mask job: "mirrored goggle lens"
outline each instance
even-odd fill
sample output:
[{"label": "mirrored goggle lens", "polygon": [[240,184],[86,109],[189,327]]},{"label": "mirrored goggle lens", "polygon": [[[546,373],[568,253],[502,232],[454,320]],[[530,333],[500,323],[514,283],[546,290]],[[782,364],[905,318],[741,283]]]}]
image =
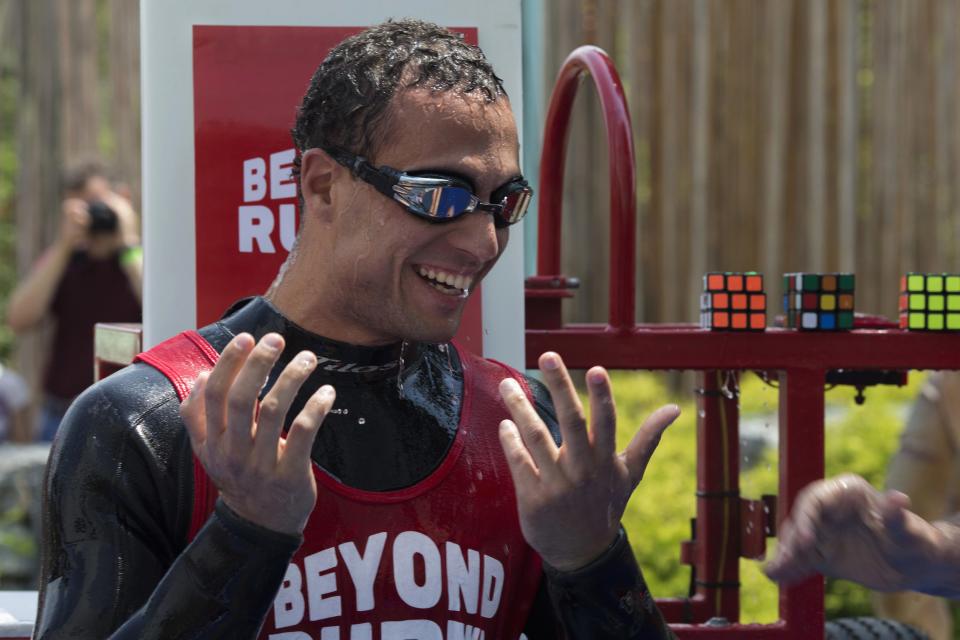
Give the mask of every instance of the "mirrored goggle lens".
[{"label": "mirrored goggle lens", "polygon": [[475,204],[473,195],[469,190],[458,187],[446,187],[438,186],[422,188],[420,200],[423,214],[436,219],[444,219],[455,218],[464,213],[471,211]]},{"label": "mirrored goggle lens", "polygon": [[512,225],[520,220],[525,214],[532,198],[532,191],[529,187],[524,187],[511,192],[507,194],[502,203],[502,210],[499,218],[502,226]]}]

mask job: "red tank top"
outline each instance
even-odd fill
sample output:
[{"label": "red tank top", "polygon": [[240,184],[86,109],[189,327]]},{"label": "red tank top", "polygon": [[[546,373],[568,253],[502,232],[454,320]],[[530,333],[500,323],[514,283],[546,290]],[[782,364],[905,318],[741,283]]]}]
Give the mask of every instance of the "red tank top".
[{"label": "red tank top", "polygon": [[[509,415],[497,392],[499,381],[508,375],[523,383],[523,377],[513,369],[458,349],[465,376],[460,421],[455,439],[440,466],[425,479],[400,491],[372,492],[346,487],[314,464],[319,497],[304,532],[304,542],[293,558],[259,638],[274,640],[510,640],[520,638],[541,578],[541,561],[521,535],[513,484],[497,435],[499,422]],[[137,357],[167,374],[182,400],[200,372],[211,368],[218,354],[195,332],[186,332]],[[194,459],[195,495],[191,539],[209,516],[218,493],[199,463]]]}]

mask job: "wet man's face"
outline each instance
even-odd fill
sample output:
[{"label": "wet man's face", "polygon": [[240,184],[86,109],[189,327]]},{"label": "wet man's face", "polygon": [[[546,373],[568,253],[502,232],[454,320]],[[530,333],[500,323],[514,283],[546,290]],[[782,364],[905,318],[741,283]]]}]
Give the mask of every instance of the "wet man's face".
[{"label": "wet man's face", "polygon": [[[502,253],[507,243],[509,230],[496,228],[491,213],[471,212],[452,222],[434,223],[413,216],[400,205],[343,170],[332,186],[336,205],[334,254],[326,261],[334,272],[327,288],[340,314],[369,331],[369,343],[384,343],[404,339],[428,342],[448,341],[457,330],[467,297],[461,289],[474,290]],[[487,104],[481,95],[463,95],[453,92],[434,93],[423,88],[404,91],[394,98],[387,124],[387,135],[371,162],[409,172],[428,172],[466,177],[482,201],[489,201],[492,192],[520,173],[516,126],[506,98]]]}]

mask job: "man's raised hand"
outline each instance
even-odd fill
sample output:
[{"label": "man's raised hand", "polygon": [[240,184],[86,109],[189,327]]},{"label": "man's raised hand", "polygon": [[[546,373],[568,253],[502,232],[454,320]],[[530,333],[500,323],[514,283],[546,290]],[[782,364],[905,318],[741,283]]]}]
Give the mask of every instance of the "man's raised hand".
[{"label": "man's raised hand", "polygon": [[948,539],[956,536],[955,527],[947,523],[930,524],[909,510],[910,498],[899,492],[881,493],[862,478],[849,474],[811,484],[799,494],[789,516],[781,526],[776,556],[764,569],[771,579],[788,585],[816,573],[855,581],[873,589],[882,591],[911,590],[942,594],[957,593],[957,567],[946,561],[948,548],[957,546]]},{"label": "man's raised hand", "polygon": [[310,455],[314,440],[323,420],[333,405],[335,393],[332,387],[324,385],[310,398],[294,420],[285,438],[281,437],[286,415],[301,386],[317,366],[317,357],[309,351],[301,352],[287,365],[268,394],[258,403],[258,397],[270,372],[283,350],[283,338],[275,333],[267,334],[256,344],[249,334],[241,333],[229,343],[212,371],[199,377],[190,395],[181,405],[181,414],[188,430],[193,449],[228,507],[245,519],[271,530],[291,534],[301,534],[316,501],[317,491]]},{"label": "man's raised hand", "polygon": [[558,447],[516,380],[507,378],[501,382],[500,391],[513,419],[500,424],[500,440],[510,467],[516,491],[521,527],[526,540],[550,566],[562,571],[571,571],[585,566],[598,557],[616,540],[623,512],[630,496],[640,481],[663,432],[680,415],[677,405],[665,405],[649,416],[622,453],[615,452],[616,414],[609,377],[604,369],[594,366],[586,375],[591,411],[589,430],[581,404],[569,375],[559,355],[548,351],[540,357],[539,364],[556,409],[563,443]]}]

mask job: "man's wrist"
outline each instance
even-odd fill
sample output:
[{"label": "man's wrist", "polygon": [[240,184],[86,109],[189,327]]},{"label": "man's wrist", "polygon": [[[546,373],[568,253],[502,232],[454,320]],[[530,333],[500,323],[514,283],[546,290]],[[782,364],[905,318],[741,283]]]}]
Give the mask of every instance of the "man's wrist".
[{"label": "man's wrist", "polygon": [[620,548],[625,542],[626,538],[624,530],[620,527],[611,541],[598,553],[592,554],[584,561],[575,561],[559,563],[554,564],[544,558],[544,569],[549,573],[551,572],[557,576],[570,575],[590,570],[592,568],[602,564],[619,553]]},{"label": "man's wrist", "polygon": [[75,244],[62,236],[57,238],[57,239],[51,247],[51,253],[56,256],[63,257],[69,257],[75,250]]},{"label": "man's wrist", "polygon": [[960,522],[955,518],[933,522],[931,526],[937,531],[931,542],[927,571],[918,572],[922,583],[908,585],[908,589],[949,598],[956,598],[960,597],[960,530]]}]

